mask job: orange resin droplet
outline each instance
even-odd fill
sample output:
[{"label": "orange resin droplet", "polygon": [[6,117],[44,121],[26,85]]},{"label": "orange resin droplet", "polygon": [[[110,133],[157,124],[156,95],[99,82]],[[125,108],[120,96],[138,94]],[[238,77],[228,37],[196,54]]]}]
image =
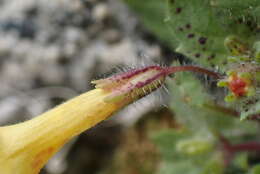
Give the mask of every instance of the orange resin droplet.
[{"label": "orange resin droplet", "polygon": [[229,89],[238,97],[240,97],[246,95],[246,93],[247,83],[245,79],[239,77],[235,74],[234,76],[233,74],[229,83]]}]

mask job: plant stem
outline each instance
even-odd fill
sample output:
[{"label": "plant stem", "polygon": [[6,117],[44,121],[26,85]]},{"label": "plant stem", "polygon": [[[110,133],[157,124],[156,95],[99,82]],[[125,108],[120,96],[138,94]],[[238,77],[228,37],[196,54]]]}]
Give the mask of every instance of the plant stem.
[{"label": "plant stem", "polygon": [[248,142],[237,144],[231,144],[229,140],[223,136],[222,135],[218,135],[220,141],[223,149],[225,165],[227,166],[232,160],[235,154],[239,152],[246,152],[259,151],[260,153],[260,142]]},{"label": "plant stem", "polygon": [[260,142],[248,142],[240,144],[232,145],[232,150],[235,152],[252,151],[260,151]]},{"label": "plant stem", "polygon": [[168,67],[167,70],[167,75],[170,74],[183,71],[189,71],[196,72],[208,75],[217,79],[223,78],[221,77],[223,76],[218,73],[213,71],[211,71],[207,69],[196,66],[188,65],[186,66],[182,66]]}]

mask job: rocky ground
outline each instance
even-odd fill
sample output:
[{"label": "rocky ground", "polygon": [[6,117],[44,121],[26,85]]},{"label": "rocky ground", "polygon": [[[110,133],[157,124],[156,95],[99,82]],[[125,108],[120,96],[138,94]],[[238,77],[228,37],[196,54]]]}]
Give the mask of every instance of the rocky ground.
[{"label": "rocky ground", "polygon": [[[91,89],[90,80],[102,77],[106,74],[114,73],[125,67],[139,66],[143,64],[159,63],[168,64],[173,54],[151,35],[142,25],[135,14],[128,9],[121,0],[58,0],[54,1],[38,0],[0,0],[0,108],[0,124],[5,125],[27,120],[80,93]],[[117,146],[124,127],[131,125],[145,113],[149,111],[158,104],[157,96],[148,102],[143,102],[142,107],[127,108],[127,112],[122,112],[111,120],[101,124],[78,137],[53,158],[42,172],[48,174],[76,174],[97,173],[105,162],[111,160],[113,152]]]}]

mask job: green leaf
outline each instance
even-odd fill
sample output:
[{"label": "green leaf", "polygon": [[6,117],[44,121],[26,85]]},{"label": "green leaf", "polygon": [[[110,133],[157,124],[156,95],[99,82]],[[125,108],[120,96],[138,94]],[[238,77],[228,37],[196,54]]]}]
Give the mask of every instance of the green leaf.
[{"label": "green leaf", "polygon": [[164,160],[170,161],[175,160],[179,158],[181,154],[179,154],[176,150],[176,144],[179,140],[184,138],[190,134],[189,132],[182,130],[177,131],[172,129],[168,129],[170,130],[164,130],[157,132],[154,133],[151,137],[151,138],[155,144],[156,144],[159,149],[160,153],[161,153]]},{"label": "green leaf", "polygon": [[213,146],[212,141],[208,140],[205,138],[191,138],[190,137],[187,139],[185,139],[178,141],[177,145],[176,143],[176,148],[178,152],[183,153],[189,156],[194,156],[198,155],[207,154],[207,153],[212,151],[213,150]]},{"label": "green leaf", "polygon": [[252,170],[248,173],[251,174],[260,174],[260,164],[256,165],[251,169]]},{"label": "green leaf", "polygon": [[235,166],[238,166],[236,167],[240,168],[244,170],[247,170],[249,168],[248,159],[248,155],[245,151],[244,153],[237,154],[234,158],[233,162]]},{"label": "green leaf", "polygon": [[240,1],[232,0],[168,0],[168,11],[167,22],[173,32],[173,38],[179,40],[179,46],[177,47],[177,51],[189,57],[199,64],[207,67],[216,66],[223,70],[227,62],[226,58],[230,54],[224,45],[225,38],[235,35],[244,42],[249,45],[253,44],[259,34],[257,32],[257,27],[260,21],[256,20],[257,12],[259,12],[260,1],[253,0],[238,0]]},{"label": "green leaf", "polygon": [[242,101],[243,102],[242,107],[240,118],[242,120],[244,120],[251,116],[255,115],[256,114],[260,114],[260,101],[256,102],[253,102],[253,100],[250,104],[250,100],[248,100],[244,102]]},{"label": "green leaf", "polygon": [[188,161],[182,161],[178,162],[164,162],[158,173],[159,174],[201,174],[202,170],[197,166]]},{"label": "green leaf", "polygon": [[171,95],[171,105],[172,110],[176,113],[176,117],[177,121],[185,125],[193,131],[199,132],[201,130],[206,132],[210,130],[218,130],[222,131],[225,129],[229,129],[234,122],[234,118],[227,113],[222,112],[217,110],[217,106],[215,109],[215,104],[205,88],[204,88],[199,80],[192,75],[194,74],[187,72],[182,73],[176,73],[174,80],[169,80],[168,83],[170,87]]},{"label": "green leaf", "polygon": [[224,167],[220,159],[211,159],[205,162],[206,163],[203,170],[202,174],[223,174],[224,172]]}]

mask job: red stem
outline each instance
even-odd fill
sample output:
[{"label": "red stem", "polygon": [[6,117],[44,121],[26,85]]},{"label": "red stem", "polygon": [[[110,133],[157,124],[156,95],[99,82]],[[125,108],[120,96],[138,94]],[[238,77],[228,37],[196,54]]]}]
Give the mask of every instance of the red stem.
[{"label": "red stem", "polygon": [[229,165],[234,157],[235,152],[234,152],[231,144],[228,139],[227,139],[223,136],[221,134],[217,134],[217,135],[219,138],[223,152],[223,158],[224,156],[223,160],[226,167]]},{"label": "red stem", "polygon": [[219,79],[223,77],[220,74],[213,71],[207,70],[207,69],[195,66],[188,65],[186,66],[182,66],[168,67],[167,70],[167,75],[170,74],[177,72],[186,71],[198,72],[201,73],[206,74],[213,77]]},{"label": "red stem", "polygon": [[231,144],[228,139],[227,139],[221,135],[218,135],[221,143],[223,145],[224,149],[230,152],[234,153],[246,151],[260,151],[260,142],[249,142],[238,144]]},{"label": "red stem", "polygon": [[234,144],[234,145],[230,143],[228,139],[227,139],[221,135],[218,135],[220,141],[223,149],[225,165],[228,166],[236,153],[241,152],[259,151],[260,151],[260,142],[249,142],[238,144]]},{"label": "red stem", "polygon": [[260,143],[258,142],[247,142],[247,143],[232,145],[231,146],[233,151],[236,152],[251,151],[260,151]]}]

